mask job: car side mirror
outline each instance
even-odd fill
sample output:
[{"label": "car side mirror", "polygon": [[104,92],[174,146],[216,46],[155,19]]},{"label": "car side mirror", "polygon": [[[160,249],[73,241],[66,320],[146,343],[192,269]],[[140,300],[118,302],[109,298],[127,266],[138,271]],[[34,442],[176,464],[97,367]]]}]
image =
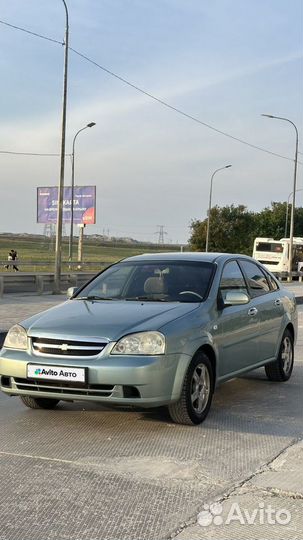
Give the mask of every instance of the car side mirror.
[{"label": "car side mirror", "polygon": [[78,289],[77,287],[69,287],[67,290],[67,298],[69,299],[75,294]]},{"label": "car side mirror", "polygon": [[223,301],[224,307],[235,305],[243,305],[249,303],[250,299],[248,295],[244,292],[236,291],[229,291],[231,292],[227,292],[225,297]]}]

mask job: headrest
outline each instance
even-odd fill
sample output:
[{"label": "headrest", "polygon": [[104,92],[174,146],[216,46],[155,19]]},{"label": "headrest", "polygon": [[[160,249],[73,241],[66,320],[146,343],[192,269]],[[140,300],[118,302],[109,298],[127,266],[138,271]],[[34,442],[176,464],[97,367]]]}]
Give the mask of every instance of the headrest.
[{"label": "headrest", "polygon": [[144,284],[144,292],[154,294],[159,294],[167,292],[167,290],[163,277],[159,276],[160,277],[151,277],[146,280]]}]

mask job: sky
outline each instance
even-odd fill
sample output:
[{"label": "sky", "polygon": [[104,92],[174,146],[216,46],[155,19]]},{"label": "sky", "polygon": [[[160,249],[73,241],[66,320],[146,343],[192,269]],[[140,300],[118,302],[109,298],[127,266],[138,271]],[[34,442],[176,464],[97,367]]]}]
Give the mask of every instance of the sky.
[{"label": "sky", "polygon": [[[70,20],[70,46],[104,67],[182,111],[235,137],[293,159],[295,148],[295,130],[289,123],[260,117],[264,113],[290,118],[299,129],[299,158],[303,162],[303,69],[303,0],[67,0]],[[276,201],[285,201],[292,190],[294,162],[259,151],[220,134],[160,104],[69,51],[66,153],[70,153],[74,134],[89,122],[96,122],[96,126],[81,133],[77,139],[75,161],[75,181],[77,185],[97,185],[97,223],[86,228],[87,234],[107,234],[157,242],[160,224],[164,227],[165,241],[183,243],[189,241],[191,220],[206,219],[211,175],[216,169],[232,163],[231,168],[218,172],[214,179],[212,205],[244,204],[249,210],[258,211]],[[59,44],[44,40],[0,24],[1,115],[0,130],[0,151],[51,153],[60,153],[64,47]],[[60,167],[60,157],[25,156],[0,153],[1,193],[0,232],[43,233],[43,225],[36,223],[36,186],[58,186]],[[65,28],[65,14],[62,0],[0,0],[1,20],[63,42]],[[71,183],[71,162],[68,156],[65,162],[65,186]],[[299,164],[297,186],[303,189],[303,166]],[[297,191],[297,205],[302,207],[303,191]]]}]

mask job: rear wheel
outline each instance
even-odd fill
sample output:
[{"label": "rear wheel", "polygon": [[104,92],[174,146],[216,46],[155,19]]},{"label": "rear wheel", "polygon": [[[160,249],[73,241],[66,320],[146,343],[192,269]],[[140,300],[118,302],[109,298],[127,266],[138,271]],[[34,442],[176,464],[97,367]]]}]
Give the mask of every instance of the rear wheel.
[{"label": "rear wheel", "polygon": [[198,424],[204,421],[209,411],[211,404],[214,386],[214,374],[212,366],[208,357],[205,353],[201,352],[196,354],[189,366],[184,381],[180,398],[178,401],[169,405],[168,409],[170,416],[175,423],[190,425]]},{"label": "rear wheel", "polygon": [[30,408],[35,409],[54,409],[59,402],[60,401],[56,399],[46,398],[34,398],[30,396],[19,396],[24,405]]},{"label": "rear wheel", "polygon": [[269,380],[279,382],[283,382],[287,381],[290,377],[293,369],[294,357],[294,342],[293,337],[289,330],[286,329],[283,335],[277,359],[273,362],[265,365],[265,371],[267,376]]}]

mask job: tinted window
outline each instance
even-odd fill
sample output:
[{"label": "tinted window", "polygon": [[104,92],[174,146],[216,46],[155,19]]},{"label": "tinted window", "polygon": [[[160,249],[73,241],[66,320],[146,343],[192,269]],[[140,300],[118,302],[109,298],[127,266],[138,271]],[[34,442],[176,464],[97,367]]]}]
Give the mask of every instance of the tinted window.
[{"label": "tinted window", "polygon": [[226,293],[235,290],[241,292],[245,292],[247,295],[247,289],[245,281],[242,273],[236,261],[229,261],[225,266],[222,273],[220,284],[220,290],[223,300],[225,299]]},{"label": "tinted window", "polygon": [[98,276],[78,294],[78,298],[90,296],[98,296],[103,299],[132,300],[137,300],[195,302],[199,302],[206,297],[214,270],[214,265],[210,263],[177,262],[173,261],[161,262],[143,262],[139,261],[121,263],[113,266]]},{"label": "tinted window", "polygon": [[256,251],[275,252],[282,253],[283,251],[283,244],[281,243],[272,243],[258,242],[260,243],[256,243]]},{"label": "tinted window", "polygon": [[295,260],[299,262],[303,261],[303,245],[296,245],[298,246],[294,246],[293,251],[293,256]]},{"label": "tinted window", "polygon": [[265,275],[261,269],[255,264],[253,262],[241,260],[240,264],[246,275],[249,287],[253,295],[254,296],[258,296],[266,293],[270,291],[270,287]]}]

